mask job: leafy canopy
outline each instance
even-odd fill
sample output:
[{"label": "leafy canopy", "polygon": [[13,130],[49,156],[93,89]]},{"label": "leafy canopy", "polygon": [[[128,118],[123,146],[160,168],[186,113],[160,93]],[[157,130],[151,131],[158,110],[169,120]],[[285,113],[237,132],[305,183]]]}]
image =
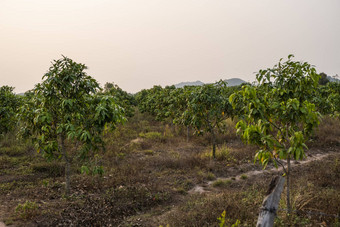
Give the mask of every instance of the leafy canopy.
[{"label": "leafy canopy", "polygon": [[131,117],[134,115],[134,106],[137,106],[136,101],[134,96],[121,89],[117,84],[111,83],[106,83],[104,86],[104,94],[106,94],[112,96],[117,104],[123,108],[126,116]]},{"label": "leafy canopy", "polygon": [[0,135],[2,135],[14,129],[15,126],[17,121],[16,118],[16,114],[17,110],[21,104],[21,100],[19,96],[15,95],[13,92],[14,88],[12,87],[7,86],[4,86],[0,87]]},{"label": "leafy canopy", "polygon": [[232,116],[233,110],[228,100],[230,88],[228,88],[225,82],[221,81],[214,84],[208,84],[201,86],[196,87],[191,90],[187,90],[188,94],[188,100],[187,107],[183,114],[182,120],[184,124],[189,124],[195,129],[197,134],[202,134],[206,132],[212,133],[216,128],[222,130],[223,122],[226,118]]},{"label": "leafy canopy", "polygon": [[282,62],[282,58],[273,68],[259,71],[256,76],[257,84],[253,86],[249,85],[243,86],[241,91],[230,96],[230,101],[236,109],[236,107],[241,109],[243,114],[242,119],[236,125],[237,131],[247,143],[258,145],[259,149],[255,156],[255,160],[259,160],[265,167],[271,159],[276,164],[277,158],[286,159],[291,157],[295,159],[302,159],[304,156],[305,142],[312,132],[313,128],[318,125],[318,113],[315,109],[315,105],[311,103],[312,97],[318,85],[319,76],[316,72],[315,68],[306,62],[298,62],[292,60],[293,55],[289,55],[287,62]]},{"label": "leafy canopy", "polygon": [[98,83],[84,71],[87,67],[83,64],[77,63],[63,55],[63,59],[55,60],[49,70],[43,77],[43,82],[36,85],[34,89],[27,95],[26,101],[20,111],[20,115],[22,123],[22,133],[27,136],[32,136],[38,151],[42,151],[49,158],[62,157],[60,141],[66,139],[72,142],[78,141],[80,154],[84,157],[90,151],[103,147],[103,142],[101,138],[101,134],[108,124],[113,128],[119,123],[124,121],[121,108],[116,104],[111,96],[98,94],[100,88]]}]

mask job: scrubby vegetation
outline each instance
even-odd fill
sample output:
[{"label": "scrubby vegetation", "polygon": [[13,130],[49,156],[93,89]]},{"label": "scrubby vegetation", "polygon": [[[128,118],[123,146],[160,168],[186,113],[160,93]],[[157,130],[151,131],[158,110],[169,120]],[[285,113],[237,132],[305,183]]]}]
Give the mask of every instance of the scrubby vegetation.
[{"label": "scrubby vegetation", "polygon": [[[68,160],[62,159],[62,153],[55,152],[55,159],[47,159],[40,154],[50,150],[44,148],[40,131],[38,136],[31,133],[28,141],[16,136],[18,129],[23,126],[17,119],[18,125],[10,125],[10,130],[3,131],[0,140],[0,218],[6,225],[29,226],[190,226],[254,226],[271,178],[277,175],[282,175],[283,171],[277,170],[269,157],[265,171],[260,164],[253,163],[258,146],[244,144],[241,138],[237,136],[235,127],[238,120],[246,118],[240,114],[241,107],[231,108],[228,97],[237,91],[241,91],[241,87],[228,88],[223,85],[209,85],[203,88],[191,87],[177,89],[173,87],[157,87],[142,91],[134,96],[123,91],[116,85],[108,83],[103,91],[98,90],[98,96],[113,96],[113,106],[118,105],[127,108],[125,125],[114,122],[114,130],[107,130],[108,123],[100,125],[103,130],[97,134],[103,149],[89,150],[84,157],[80,157],[80,149],[87,141],[81,139],[84,131],[71,137],[77,131],[68,130],[65,139],[69,160],[70,182],[70,194],[65,192],[65,165]],[[312,94],[322,91],[324,102],[311,98],[311,102],[322,115],[317,115],[321,125],[311,130],[306,144],[309,148],[304,150],[307,161],[292,160],[290,173],[291,179],[290,204],[292,212],[288,214],[286,197],[287,189],[283,193],[275,222],[277,226],[335,226],[339,225],[340,201],[340,126],[337,84],[320,85]],[[215,113],[208,110],[214,106],[205,108],[213,98],[203,92],[221,88],[214,95],[227,102],[220,105]],[[74,124],[81,126],[96,119],[91,117],[85,121],[77,120]],[[200,95],[199,104],[195,106],[193,97],[197,91]],[[14,107],[10,119],[16,119],[15,111],[23,104]],[[5,89],[7,97],[16,97],[10,89]],[[72,124],[72,120],[65,116],[63,125]],[[35,94],[27,93],[23,100],[32,98]],[[32,119],[37,122],[34,127],[38,127],[43,119]],[[53,137],[59,132],[43,131]],[[64,108],[71,108],[69,101],[64,101]],[[187,100],[191,100],[190,108],[186,106]],[[301,129],[299,124],[294,130]],[[51,126],[57,123],[51,120]],[[92,115],[84,110],[84,114]],[[36,146],[39,140],[41,146]]]}]

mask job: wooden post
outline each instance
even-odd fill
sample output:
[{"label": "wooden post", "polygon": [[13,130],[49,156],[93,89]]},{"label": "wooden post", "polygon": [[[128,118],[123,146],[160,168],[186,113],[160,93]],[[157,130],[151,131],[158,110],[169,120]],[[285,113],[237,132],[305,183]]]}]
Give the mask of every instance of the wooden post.
[{"label": "wooden post", "polygon": [[273,178],[269,186],[269,188],[266,196],[263,202],[256,226],[259,227],[272,227],[274,224],[274,220],[276,216],[276,212],[278,208],[281,194],[283,190],[285,180],[282,176],[278,176],[274,178]]}]

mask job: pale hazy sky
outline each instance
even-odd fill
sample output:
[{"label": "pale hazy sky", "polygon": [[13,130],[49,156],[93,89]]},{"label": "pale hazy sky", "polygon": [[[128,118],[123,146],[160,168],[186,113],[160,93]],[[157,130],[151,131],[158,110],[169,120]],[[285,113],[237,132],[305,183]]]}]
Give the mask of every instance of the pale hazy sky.
[{"label": "pale hazy sky", "polygon": [[340,74],[340,0],[154,0],[0,0],[0,86],[5,85],[14,86],[16,92],[23,92],[34,87],[39,82],[50,66],[53,59],[60,59],[62,54],[89,67],[88,74],[98,80],[102,85],[106,82],[113,82],[129,92],[134,92],[157,85],[169,85],[181,82],[198,80],[209,82],[236,77],[249,81],[254,81],[256,71],[263,68],[271,67],[282,57],[286,58],[291,53],[295,55],[295,60],[303,60],[315,65],[318,71],[331,75]]}]

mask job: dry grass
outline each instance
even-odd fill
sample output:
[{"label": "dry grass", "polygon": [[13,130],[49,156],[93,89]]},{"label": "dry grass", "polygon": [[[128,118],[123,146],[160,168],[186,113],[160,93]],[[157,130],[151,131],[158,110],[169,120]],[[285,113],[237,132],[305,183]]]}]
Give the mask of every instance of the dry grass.
[{"label": "dry grass", "polygon": [[256,222],[257,214],[257,210],[254,210],[254,207],[259,207],[261,203],[261,200],[255,198],[261,198],[262,192],[255,187],[241,193],[239,191],[230,189],[217,194],[194,195],[190,197],[177,208],[170,212],[161,224],[165,225],[168,224],[171,226],[218,226],[218,223],[217,219],[225,209],[227,218],[232,223],[236,222],[237,219],[242,220],[241,222],[242,226],[246,226],[246,224],[252,225]]},{"label": "dry grass", "polygon": [[314,142],[310,144],[314,147],[322,147],[326,148],[333,146],[340,146],[340,119],[338,118],[333,118],[328,116],[324,116],[321,120],[320,124],[317,130],[316,131],[314,138]]},{"label": "dry grass", "polygon": [[[72,183],[73,194],[69,197],[63,197],[63,171],[62,163],[49,163],[29,152],[29,146],[17,147],[13,141],[0,146],[0,163],[11,171],[0,170],[0,199],[6,201],[6,205],[9,209],[6,214],[10,218],[16,206],[26,200],[35,201],[40,209],[46,211],[32,219],[40,225],[89,225],[96,226],[112,224],[116,226],[156,226],[170,224],[170,226],[218,226],[217,218],[226,210],[228,223],[235,223],[239,218],[242,226],[253,226],[257,219],[258,209],[262,202],[271,174],[245,178],[240,181],[222,181],[215,184],[207,194],[192,194],[187,192],[198,184],[204,184],[218,177],[234,176],[256,168],[252,163],[256,148],[243,145],[239,138],[235,136],[234,123],[228,119],[229,131],[218,136],[217,160],[212,160],[211,155],[210,136],[197,137],[191,136],[188,144],[186,140],[186,129],[155,121],[150,115],[137,113],[136,116],[130,119],[126,125],[118,127],[116,131],[104,135],[107,145],[105,153],[100,152],[96,161],[105,168],[104,176],[92,176],[80,174],[79,167],[85,164],[74,156]],[[340,213],[339,156],[335,154],[326,160],[311,163],[297,168],[293,173],[293,204],[296,209],[316,209],[326,213]],[[316,134],[316,141],[326,140],[323,144],[318,142],[320,146],[335,146],[340,137],[339,120],[325,118]],[[292,225],[311,225],[323,222],[331,225],[337,223],[333,218],[312,217],[306,222],[307,216],[301,214],[290,218],[280,212],[275,224],[280,226],[288,223]],[[14,224],[20,224],[20,219],[14,219]],[[281,205],[286,206],[283,198]],[[10,172],[17,172],[16,176]]]}]

